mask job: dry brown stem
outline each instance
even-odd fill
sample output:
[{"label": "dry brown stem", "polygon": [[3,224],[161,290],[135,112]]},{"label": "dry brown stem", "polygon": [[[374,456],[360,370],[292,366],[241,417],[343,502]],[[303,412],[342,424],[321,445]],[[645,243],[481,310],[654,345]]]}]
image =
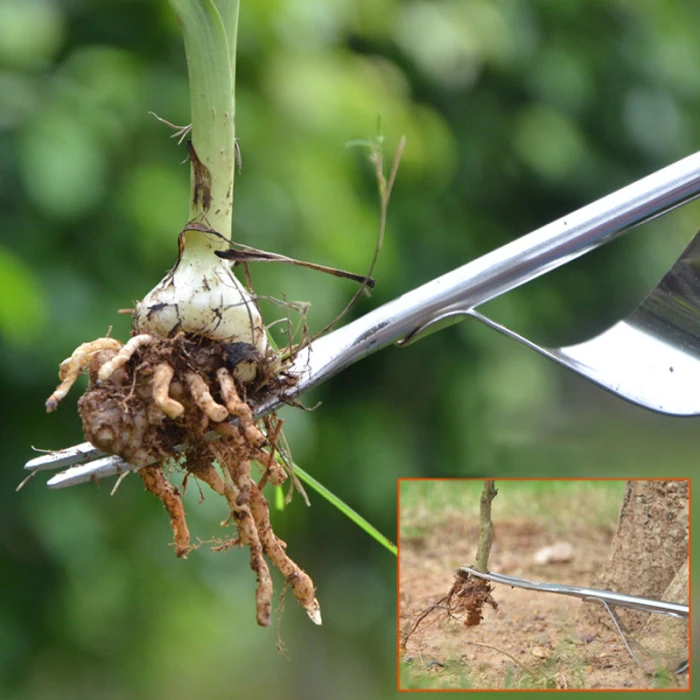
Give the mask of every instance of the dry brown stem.
[{"label": "dry brown stem", "polygon": [[[469,627],[479,625],[483,618],[482,611],[485,604],[490,604],[496,611],[499,605],[491,596],[492,587],[486,580],[475,577],[464,571],[457,570],[454,582],[449,592],[434,605],[420,611],[401,643],[404,649],[410,637],[433,612],[442,612],[447,618],[455,618],[465,614],[464,624]],[[491,518],[491,504],[498,492],[494,480],[485,480],[480,499],[480,534],[476,557],[475,570],[486,573],[488,570],[488,561],[493,539],[493,526]]]},{"label": "dry brown stem", "polygon": [[[493,539],[493,524],[491,518],[491,503],[498,493],[494,480],[485,480],[480,499],[480,533],[474,568],[479,571],[484,573],[488,572],[488,561]],[[483,618],[482,611],[484,604],[489,603],[497,610],[497,605],[490,595],[492,588],[485,579],[476,578],[462,572],[458,572],[458,580],[460,575],[465,576],[464,587],[460,595],[464,597],[467,614],[465,625],[474,626],[479,624]]]},{"label": "dry brown stem", "polygon": [[492,544],[493,536],[493,524],[491,518],[491,504],[498,492],[495,487],[495,480],[485,480],[480,500],[480,534],[476,557],[475,570],[484,573],[488,573],[488,560]]}]

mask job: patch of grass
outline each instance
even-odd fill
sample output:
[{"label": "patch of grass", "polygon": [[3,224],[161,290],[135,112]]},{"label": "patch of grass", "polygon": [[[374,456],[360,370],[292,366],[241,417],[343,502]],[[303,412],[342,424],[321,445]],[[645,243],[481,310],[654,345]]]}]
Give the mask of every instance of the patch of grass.
[{"label": "patch of grass", "polygon": [[[565,533],[573,527],[616,527],[625,482],[621,480],[608,481],[590,480],[495,480],[499,493],[493,504],[493,517],[496,527],[499,519],[537,519],[553,533]],[[433,528],[456,518],[478,520],[479,499],[483,483],[481,479],[469,480],[452,479],[446,480],[401,481],[401,534],[405,537],[421,537]]]},{"label": "patch of grass", "polygon": [[533,669],[530,674],[510,665],[506,671],[503,685],[503,689],[533,690],[538,689],[547,690],[563,688],[562,683],[565,679],[565,689],[580,689],[585,688],[585,681],[586,673],[582,666],[573,666],[567,662],[564,666],[555,649],[551,659]]},{"label": "patch of grass", "polygon": [[401,664],[400,675],[400,688],[404,690],[427,689],[470,689],[474,687],[469,671],[464,667],[464,663],[458,659],[446,662],[444,669],[438,672],[427,671],[417,658],[413,662]]},{"label": "patch of grass", "polygon": [[652,679],[651,686],[654,689],[665,689],[677,687],[676,679],[673,673],[667,669],[664,668],[657,671]]},{"label": "patch of grass", "polygon": [[[464,662],[458,659],[453,662],[446,662],[445,668],[438,672],[427,671],[418,661],[402,664],[400,674],[400,686],[401,690],[428,689],[475,689],[550,690],[559,688],[557,677],[561,671],[558,662],[547,663],[531,675],[511,664],[506,668],[503,680],[494,685],[465,667]],[[585,671],[581,669],[573,670],[569,668],[566,672],[569,689],[585,688]]]}]

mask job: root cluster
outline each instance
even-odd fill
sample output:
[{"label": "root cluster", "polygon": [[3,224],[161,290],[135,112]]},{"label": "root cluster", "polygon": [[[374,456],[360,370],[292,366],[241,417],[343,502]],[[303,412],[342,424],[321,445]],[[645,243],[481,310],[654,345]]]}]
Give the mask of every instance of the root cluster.
[{"label": "root cluster", "polygon": [[475,578],[467,572],[458,570],[455,575],[455,581],[447,596],[447,604],[453,614],[465,614],[464,625],[469,626],[477,626],[483,618],[482,612],[484,605],[488,603],[497,611],[498,605],[491,596],[492,586],[482,579]]},{"label": "root cluster", "polygon": [[[187,472],[182,486],[183,491],[190,476],[205,482],[228,503],[229,515],[223,525],[234,524],[237,535],[217,550],[241,545],[250,549],[250,564],[257,577],[256,607],[258,624],[270,625],[273,586],[267,559],[280,571],[292,592],[316,625],[322,621],[312,579],[287,556],[285,543],[276,536],[271,526],[268,503],[261,489],[269,482],[279,486],[286,480],[288,467],[275,457],[281,422],[274,416],[266,418],[262,426],[255,424],[249,402],[263,397],[268,390],[293,381],[282,372],[274,357],[262,357],[250,344],[203,341],[181,333],[165,340],[144,334],[134,336],[124,345],[110,337],[83,344],[59,367],[61,383],[45,404],[52,412],[83,370],[90,376],[89,389],[78,402],[86,439],[104,452],[117,455],[137,466],[147,489],[161,500],[169,515],[174,536],[176,556],[185,557],[193,549],[179,488],[171,483],[164,465],[175,457]],[[254,478],[252,464],[256,464],[260,475]],[[213,430],[218,439],[210,439]]]},{"label": "root cluster", "polygon": [[455,580],[448,593],[434,604],[423,610],[419,611],[408,629],[403,636],[401,645],[404,650],[409,639],[428,618],[435,614],[436,621],[441,618],[454,619],[462,621],[466,627],[478,626],[483,618],[482,612],[484,605],[489,604],[494,610],[498,610],[498,605],[491,595],[492,587],[487,581],[477,578],[459,568],[455,574]]}]

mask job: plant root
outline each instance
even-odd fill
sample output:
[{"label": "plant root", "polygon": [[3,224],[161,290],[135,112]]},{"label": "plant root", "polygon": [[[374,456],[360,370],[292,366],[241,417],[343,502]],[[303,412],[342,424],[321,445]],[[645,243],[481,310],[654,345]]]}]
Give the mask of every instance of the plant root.
[{"label": "plant root", "polygon": [[483,618],[482,611],[485,604],[489,604],[494,610],[498,610],[498,604],[491,596],[492,586],[482,579],[475,578],[468,573],[458,570],[455,576],[455,581],[448,595],[448,602],[454,614],[465,613],[466,617],[464,621],[465,626],[477,626]]},{"label": "plant root", "polygon": [[213,398],[204,380],[197,374],[193,372],[188,372],[185,376],[192,398],[205,415],[213,422],[217,423],[225,420],[228,415],[228,411],[226,407],[216,402]]},{"label": "plant root", "polygon": [[432,605],[418,612],[413,622],[403,636],[400,647],[405,651],[408,640],[417,630],[432,614],[436,613],[434,621],[443,618],[457,620],[462,620],[466,627],[478,626],[483,618],[482,611],[485,604],[489,604],[494,610],[498,610],[498,604],[490,595],[492,588],[488,582],[474,577],[467,572],[458,569],[455,574],[455,580],[448,593]]},{"label": "plant root", "polygon": [[224,366],[217,371],[217,376],[226,408],[231,415],[237,417],[239,422],[239,427],[242,431],[246,440],[250,444],[260,447],[267,441],[261,430],[256,427],[254,423],[251,410],[247,403],[243,402],[238,395],[233,377]]},{"label": "plant root", "polygon": [[185,410],[183,405],[179,402],[171,398],[169,394],[172,380],[174,375],[174,369],[167,363],[163,362],[155,367],[153,378],[153,397],[155,402],[164,414],[172,420],[176,420],[184,414]]},{"label": "plant root", "polygon": [[315,595],[315,589],[311,578],[290,559],[286,553],[286,544],[275,535],[270,522],[268,502],[255,483],[251,481],[250,495],[251,509],[265,553],[284,577],[298,601],[306,611],[309,617],[315,624],[320,625],[322,621],[320,607]]},{"label": "plant root", "polygon": [[155,342],[155,338],[146,334],[141,334],[131,338],[119,351],[114,358],[101,366],[98,373],[98,380],[105,381],[109,379],[115,371],[126,364],[137,350],[144,346]]},{"label": "plant root", "polygon": [[186,522],[184,508],[178,491],[168,482],[159,466],[148,466],[139,471],[147,489],[162,501],[170,517],[171,527],[173,531],[177,556],[181,558],[187,558],[187,554],[192,550],[189,531]]},{"label": "plant root", "polygon": [[[59,386],[47,402],[47,410],[53,411],[83,370],[90,375],[90,387],[78,402],[86,438],[100,450],[117,455],[137,466],[147,489],[160,499],[169,514],[177,557],[186,558],[192,548],[180,490],[170,482],[163,468],[167,461],[185,469],[183,488],[190,474],[207,485],[226,500],[230,512],[223,525],[235,525],[237,536],[213,548],[219,551],[242,545],[250,550],[250,566],[256,576],[256,618],[259,625],[270,626],[273,595],[273,584],[268,561],[277,568],[312,621],[321,625],[321,615],[312,580],[286,553],[286,545],[272,530],[268,502],[261,489],[268,483],[280,485],[288,478],[284,466],[274,459],[282,421],[268,415],[262,428],[254,422],[251,403],[262,399],[266,393],[294,381],[281,372],[276,356],[264,358],[235,342],[236,348],[179,333],[164,340],[140,333],[123,345],[112,338],[102,338],[82,345],[61,365]],[[254,381],[242,382],[236,368],[239,363],[250,363],[255,356]],[[253,462],[263,470],[258,483],[252,476]],[[210,425],[222,438],[207,440],[206,432]]]},{"label": "plant root", "polygon": [[47,412],[55,411],[59,403],[67,394],[72,386],[85,368],[89,365],[92,355],[105,350],[118,351],[121,347],[121,343],[114,338],[104,337],[91,342],[81,344],[72,355],[61,363],[59,369],[59,378],[61,382],[57,388],[46,401]]}]

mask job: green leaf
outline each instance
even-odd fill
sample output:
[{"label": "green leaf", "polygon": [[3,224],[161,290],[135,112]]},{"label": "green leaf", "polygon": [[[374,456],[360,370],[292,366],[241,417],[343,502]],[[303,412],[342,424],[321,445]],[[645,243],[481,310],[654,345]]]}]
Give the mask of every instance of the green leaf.
[{"label": "green leaf", "polygon": [[294,472],[304,483],[313,489],[327,500],[357,525],[394,555],[396,556],[398,551],[397,546],[381,533],[365,519],[349,506],[309,474],[294,463]]}]

